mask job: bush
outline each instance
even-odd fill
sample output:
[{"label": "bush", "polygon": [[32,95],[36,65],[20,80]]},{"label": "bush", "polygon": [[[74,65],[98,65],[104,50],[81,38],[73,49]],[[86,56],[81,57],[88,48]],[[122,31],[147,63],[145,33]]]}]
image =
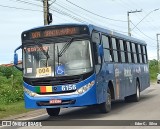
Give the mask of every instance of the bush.
[{"label": "bush", "polygon": [[15,68],[13,67],[8,67],[0,66],[0,103],[6,104],[13,103],[18,101],[23,100],[23,94],[22,77],[22,73]]}]

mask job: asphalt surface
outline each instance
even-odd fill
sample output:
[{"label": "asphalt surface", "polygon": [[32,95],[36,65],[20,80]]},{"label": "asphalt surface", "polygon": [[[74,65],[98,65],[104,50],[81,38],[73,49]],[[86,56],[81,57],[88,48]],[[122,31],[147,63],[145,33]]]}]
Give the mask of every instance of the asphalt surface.
[{"label": "asphalt surface", "polygon": [[[67,129],[68,128],[75,128],[74,126],[78,126],[76,128],[81,129],[81,128],[85,129],[92,128],[92,129],[97,128],[99,129],[108,128],[108,127],[112,129],[117,128],[116,126],[113,125],[122,125],[118,127],[118,128],[122,128],[126,129],[131,128],[135,128],[139,129],[146,128],[150,129],[155,128],[160,128],[160,126],[156,126],[156,124],[160,125],[160,88],[160,84],[154,84],[141,93],[141,98],[139,102],[126,103],[122,100],[123,101],[117,101],[112,103],[112,109],[110,113],[105,114],[101,114],[98,109],[94,106],[90,107],[76,108],[62,109],[59,116],[57,117],[49,117],[45,111],[46,110],[39,110],[21,115],[18,116],[14,116],[10,119],[15,120],[30,120],[28,121],[34,120],[38,122],[40,122],[45,126],[40,127],[33,127],[37,129],[40,128],[44,129],[43,128],[47,129],[52,128],[51,126],[56,126],[55,129],[63,128]],[[17,128],[21,129],[34,128],[32,127],[12,127],[12,129]],[[106,123],[111,123],[110,126],[104,126],[108,124]],[[3,128],[8,129],[11,127],[0,127]],[[96,126],[96,124],[99,125],[104,125],[102,126]],[[134,120],[132,121],[127,121],[129,120]],[[131,125],[133,126],[127,126],[129,125],[127,124]],[[155,121],[155,120],[159,120],[159,121]],[[51,125],[47,126],[45,125]],[[150,126],[145,126],[148,125]]]}]

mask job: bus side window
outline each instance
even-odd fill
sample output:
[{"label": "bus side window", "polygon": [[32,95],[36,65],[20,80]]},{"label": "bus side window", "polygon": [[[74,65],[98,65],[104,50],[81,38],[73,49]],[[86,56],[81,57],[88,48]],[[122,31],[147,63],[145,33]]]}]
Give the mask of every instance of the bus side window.
[{"label": "bus side window", "polygon": [[101,60],[99,56],[98,55],[98,46],[100,43],[101,42],[100,37],[100,33],[96,32],[93,32],[92,35],[92,40],[94,52],[95,63],[96,65],[101,63]]},{"label": "bus side window", "polygon": [[104,35],[102,35],[102,40],[104,51],[104,60],[107,62],[113,61],[112,60],[111,52],[110,47],[111,49],[110,45],[109,41],[110,41],[108,37]]},{"label": "bus side window", "polygon": [[119,40],[120,46],[120,52],[121,58],[121,62],[124,63],[126,62],[125,50],[123,40]]},{"label": "bus side window", "polygon": [[131,57],[131,51],[130,42],[126,42],[127,46],[127,51],[128,59],[128,63],[131,63],[132,62]]},{"label": "bus side window", "polygon": [[97,43],[93,42],[93,47],[94,55],[95,65],[99,64],[98,63],[98,56]]},{"label": "bus side window", "polygon": [[142,58],[142,63],[145,63],[144,58],[143,45],[140,45]]},{"label": "bus side window", "polygon": [[112,46],[114,58],[114,62],[118,62],[118,54],[117,50],[116,39],[114,38],[110,39],[112,40]]},{"label": "bus side window", "polygon": [[96,32],[93,32],[92,35],[92,42],[99,44],[100,44],[100,40],[101,42],[100,37],[100,33]]},{"label": "bus side window", "polygon": [[117,52],[118,56],[118,62],[122,62],[121,59],[120,44],[120,43],[118,39],[116,39]]},{"label": "bus side window", "polygon": [[137,55],[136,48],[134,43],[132,43],[132,50],[134,59],[134,63],[137,63]]},{"label": "bus side window", "polygon": [[147,57],[146,46],[143,46],[143,53],[144,63],[147,63],[148,62]]},{"label": "bus side window", "polygon": [[138,45],[138,51],[139,53],[138,54],[140,63],[142,63],[142,56],[141,45]]}]

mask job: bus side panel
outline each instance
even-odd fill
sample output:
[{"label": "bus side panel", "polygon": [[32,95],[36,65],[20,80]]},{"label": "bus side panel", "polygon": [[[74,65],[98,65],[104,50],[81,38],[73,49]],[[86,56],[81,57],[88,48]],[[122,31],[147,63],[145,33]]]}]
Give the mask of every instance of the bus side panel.
[{"label": "bus side panel", "polygon": [[149,75],[148,64],[144,64],[146,65],[141,65],[141,89],[140,90],[142,91],[150,86],[150,79]]},{"label": "bus side panel", "polygon": [[126,92],[125,96],[128,96],[134,93],[135,92],[134,88],[135,89],[133,85],[135,84],[133,84],[134,82],[134,73],[133,66],[130,64],[124,64],[124,71],[125,85],[125,94]]},{"label": "bus side panel", "polygon": [[119,94],[119,98],[117,99],[124,99],[126,93],[125,92],[126,89],[125,84],[124,71],[124,65],[126,64],[120,63],[119,66],[119,80],[118,85],[119,83],[119,89],[118,87],[119,91],[118,90]]},{"label": "bus side panel", "polygon": [[114,71],[113,68],[114,70],[113,64],[103,63],[102,68],[100,72],[100,73],[97,74],[96,79],[97,84],[96,87],[97,89],[96,90],[97,102],[98,104],[102,103],[106,101],[107,95],[108,82],[111,80],[113,82],[114,75]]}]

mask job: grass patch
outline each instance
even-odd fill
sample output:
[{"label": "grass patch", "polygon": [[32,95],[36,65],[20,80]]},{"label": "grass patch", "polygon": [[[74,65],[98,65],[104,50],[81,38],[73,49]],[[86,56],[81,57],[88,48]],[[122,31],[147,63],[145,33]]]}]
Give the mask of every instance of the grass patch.
[{"label": "grass patch", "polygon": [[0,119],[5,118],[3,117],[8,117],[19,114],[24,113],[31,111],[33,110],[29,109],[25,109],[24,105],[24,101],[18,101],[20,102],[16,102],[11,104],[4,105],[6,104],[0,104]]}]

